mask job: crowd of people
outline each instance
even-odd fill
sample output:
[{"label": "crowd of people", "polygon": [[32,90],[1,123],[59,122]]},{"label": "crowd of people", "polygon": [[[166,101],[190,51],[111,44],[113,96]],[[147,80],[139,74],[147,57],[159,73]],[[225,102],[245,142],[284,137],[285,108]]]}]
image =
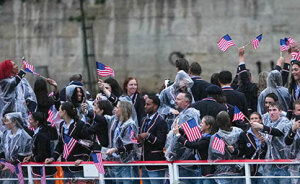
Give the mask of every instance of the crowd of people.
[{"label": "crowd of people", "polygon": [[[65,178],[83,177],[83,168],[79,163],[91,160],[91,153],[103,153],[103,159],[109,161],[119,161],[125,164],[132,161],[219,160],[246,159],[300,159],[300,128],[300,61],[291,59],[291,52],[299,49],[299,45],[292,45],[284,57],[280,57],[274,70],[260,74],[258,84],[253,82],[251,72],[247,69],[244,57],[245,48],[238,48],[239,60],[235,78],[229,70],[212,74],[210,83],[200,77],[202,68],[198,62],[189,63],[186,59],[181,58],[176,61],[177,74],[173,82],[163,84],[162,90],[153,95],[147,94],[140,91],[137,78],[131,77],[125,79],[122,88],[117,80],[113,78],[98,81],[99,91],[94,100],[83,84],[82,75],[78,74],[71,76],[70,81],[63,89],[58,89],[57,82],[49,78],[45,80],[40,78],[35,81],[33,90],[25,78],[24,68],[19,70],[17,65],[11,60],[5,60],[0,63],[0,141],[0,158],[10,163],[37,162],[43,162],[49,165],[56,160],[74,162],[74,166],[63,167]],[[242,176],[244,170],[242,164],[237,163],[233,165],[188,165],[179,167],[179,177],[206,177],[202,179],[184,179],[183,183],[223,184],[245,183],[244,179],[222,178],[209,178],[213,176]],[[105,167],[105,177],[163,177],[168,176],[167,167],[155,165],[139,166],[125,166]],[[251,176],[299,176],[299,165],[282,165],[275,164],[259,165],[251,165]],[[284,178],[254,178],[251,183],[286,183],[291,182],[298,183],[298,179]],[[11,178],[16,177],[6,166],[1,165],[1,178]],[[191,129],[199,128],[201,136],[191,139],[190,132],[183,128],[187,123]],[[111,180],[106,183],[139,183],[139,180]],[[56,167],[46,167],[46,176],[51,178],[56,172]],[[155,184],[164,183],[162,179],[150,180],[144,179],[143,183]],[[41,170],[38,166],[31,170],[36,177],[41,177]],[[235,118],[235,109],[239,109],[246,118]],[[47,84],[54,88],[50,94],[47,89]],[[7,180],[0,183],[18,183]],[[49,119],[50,113],[57,115]],[[52,179],[46,183],[55,183]]]}]

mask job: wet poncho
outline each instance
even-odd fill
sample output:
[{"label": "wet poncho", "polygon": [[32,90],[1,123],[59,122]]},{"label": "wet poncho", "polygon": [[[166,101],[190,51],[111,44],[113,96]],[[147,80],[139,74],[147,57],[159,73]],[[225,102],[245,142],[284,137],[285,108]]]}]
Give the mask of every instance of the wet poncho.
[{"label": "wet poncho", "polygon": [[165,157],[166,157],[168,161],[181,160],[186,160],[190,158],[193,154],[193,150],[184,146],[182,143],[178,142],[178,138],[174,133],[174,123],[177,122],[180,126],[184,123],[194,118],[198,126],[199,126],[200,122],[200,115],[199,111],[194,108],[190,107],[183,110],[175,119],[167,136],[165,147],[166,148]]},{"label": "wet poncho", "polygon": [[16,80],[18,76],[14,76],[16,77],[6,78],[1,80],[0,83],[0,130],[4,131],[4,127],[2,125],[2,117],[5,112],[21,112],[23,121],[25,123],[22,123],[26,125],[28,124],[29,114],[29,110],[27,107],[26,103],[33,102],[37,105],[37,102],[35,94],[28,82],[25,78],[22,78],[20,82],[18,84]]},{"label": "wet poncho", "polygon": [[[118,148],[118,152],[113,154],[110,156],[108,156],[108,160],[113,160],[120,159],[118,160],[124,163],[128,163],[127,162],[139,160],[139,152],[136,140],[138,133],[138,129],[135,123],[131,118],[127,120],[127,121],[123,123],[118,121],[114,115],[114,118],[112,118],[114,121],[111,128],[114,130],[114,135],[110,135],[111,148],[112,147]],[[126,149],[125,146],[130,145],[128,144],[132,144],[132,149]]]},{"label": "wet poncho", "polygon": [[[300,159],[300,129],[297,129],[296,133],[294,137],[293,142],[290,146],[291,146],[291,150],[288,158],[291,159]],[[299,172],[300,166],[300,165],[295,164],[291,164],[289,167],[290,172],[297,173]],[[292,123],[293,124],[295,120],[293,120]],[[287,136],[289,135],[284,135]]]},{"label": "wet poncho", "polygon": [[[290,153],[291,149],[290,150],[291,146],[287,146],[284,141],[284,137],[289,131],[292,125],[292,124],[288,119],[284,117],[280,117],[277,121],[272,123],[272,121],[266,122],[265,121],[265,125],[270,127],[273,128],[279,129],[284,135],[282,136],[273,136],[269,134],[265,134],[264,138],[268,148],[265,158],[268,159],[285,159],[289,158]],[[262,166],[265,169],[270,169],[275,165],[271,165],[267,164]]]},{"label": "wet poncho", "polygon": [[270,72],[267,79],[267,88],[261,92],[261,93],[258,98],[258,105],[257,110],[261,115],[265,113],[264,105],[265,97],[270,93],[275,93],[278,98],[279,103],[282,105],[282,110],[286,112],[287,112],[290,102],[291,98],[287,88],[283,87],[282,84],[282,77],[280,72],[276,70],[274,70]]},{"label": "wet poncho", "polygon": [[[208,160],[212,161],[215,160],[231,160],[237,158],[237,156],[231,155],[230,151],[227,149],[227,145],[235,146],[239,137],[240,133],[244,131],[241,129],[233,126],[231,131],[227,131],[219,129],[218,132],[211,136],[208,152]],[[239,173],[240,165],[217,165],[215,169],[215,173],[216,175],[223,174],[228,174],[230,175],[235,173]],[[225,150],[224,154],[217,150],[212,148],[212,143],[213,145],[214,140],[217,136],[225,141]]]}]

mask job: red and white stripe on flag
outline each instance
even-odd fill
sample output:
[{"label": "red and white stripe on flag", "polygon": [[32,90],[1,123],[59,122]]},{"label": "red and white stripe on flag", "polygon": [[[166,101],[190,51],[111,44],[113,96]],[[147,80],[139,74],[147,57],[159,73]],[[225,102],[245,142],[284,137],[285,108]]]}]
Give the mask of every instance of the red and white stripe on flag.
[{"label": "red and white stripe on flag", "polygon": [[68,144],[66,143],[64,144],[63,157],[63,158],[67,160],[67,159],[74,148],[78,141],[73,138],[72,137]]},{"label": "red and white stripe on flag", "polygon": [[225,143],[222,139],[217,136],[215,136],[215,138],[213,140],[212,145],[212,149],[216,150],[222,153],[223,155],[225,152]]},{"label": "red and white stripe on flag", "polygon": [[260,43],[258,39],[254,39],[253,41],[252,39],[253,48],[256,49],[258,48],[259,43]]},{"label": "red and white stripe on flag", "polygon": [[232,40],[228,41],[223,38],[218,42],[218,47],[224,52],[230,47],[235,45],[235,44]]},{"label": "red and white stripe on flag", "polygon": [[102,153],[96,153],[98,161],[99,162],[95,163],[95,165],[97,169],[100,174],[105,174],[105,172],[103,162]]},{"label": "red and white stripe on flag", "polygon": [[292,59],[299,61],[300,61],[300,52],[296,53],[298,52],[292,52],[291,55],[292,55]]},{"label": "red and white stripe on flag", "polygon": [[186,122],[182,124],[181,127],[182,127],[184,131],[187,136],[188,140],[191,142],[196,140],[202,137],[202,134],[200,129],[199,126],[189,127],[191,126],[187,123],[189,122]]},{"label": "red and white stripe on flag", "polygon": [[103,77],[110,76],[114,76],[114,71],[109,67],[107,66],[106,65],[104,70],[97,69],[97,73],[98,75]]}]

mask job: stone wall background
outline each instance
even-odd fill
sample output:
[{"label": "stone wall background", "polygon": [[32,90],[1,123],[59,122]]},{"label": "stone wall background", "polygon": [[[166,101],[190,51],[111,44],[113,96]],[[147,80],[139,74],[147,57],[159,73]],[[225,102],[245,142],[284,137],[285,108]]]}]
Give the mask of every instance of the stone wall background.
[{"label": "stone wall background", "polygon": [[[234,73],[238,64],[237,49],[232,47],[225,54],[217,48],[217,43],[222,36],[228,33],[238,46],[244,45],[262,32],[263,39],[258,49],[254,51],[251,45],[246,48],[246,60],[247,66],[252,72],[256,81],[258,73],[256,62],[261,61],[263,70],[270,70],[270,60],[275,62],[280,55],[279,46],[279,38],[290,36],[300,42],[300,24],[298,24],[300,15],[300,4],[298,0],[281,1],[277,0],[144,0],[86,0],[84,6],[87,17],[95,18],[89,21],[93,27],[93,40],[88,47],[94,49],[95,59],[112,67],[115,71],[117,80],[122,84],[125,77],[133,76],[138,78],[142,92],[157,92],[165,78],[175,79],[176,69],[169,61],[170,52],[182,52],[190,62],[197,61],[201,64],[203,72],[202,77],[208,81],[211,74],[226,69]],[[28,61],[33,64],[44,74],[56,80],[62,88],[67,83],[70,76],[75,73],[83,73],[86,79],[86,70],[83,59],[81,22],[76,20],[80,15],[79,0],[4,0],[0,8],[0,59],[2,60],[10,58],[21,63],[21,57],[25,56]],[[35,77],[28,73],[27,77],[33,85]],[[44,65],[48,68],[48,72],[41,70]],[[90,61],[90,65],[94,65],[94,61]],[[96,69],[93,74],[96,77]]]}]

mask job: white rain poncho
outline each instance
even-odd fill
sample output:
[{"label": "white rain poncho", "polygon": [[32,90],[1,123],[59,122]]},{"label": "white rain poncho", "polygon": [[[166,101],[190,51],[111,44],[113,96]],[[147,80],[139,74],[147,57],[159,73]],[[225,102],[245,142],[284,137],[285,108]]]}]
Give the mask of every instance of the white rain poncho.
[{"label": "white rain poncho", "polygon": [[[159,109],[158,110],[159,114],[164,118],[168,125],[169,130],[170,128],[170,127],[176,116],[171,113],[170,111],[174,109],[175,109],[175,100],[177,96],[181,91],[182,93],[181,89],[183,86],[187,87],[187,91],[192,95],[191,89],[194,83],[187,73],[182,70],[180,70],[176,75],[174,83],[170,86],[162,91],[161,92],[159,96],[161,104]],[[195,99],[193,99],[191,103],[193,103]]]},{"label": "white rain poncho", "polygon": [[26,79],[24,77],[17,85],[17,76],[14,77],[8,78],[7,78],[0,81],[0,130],[4,130],[3,126],[2,125],[2,117],[5,112],[21,112],[22,114],[22,118],[25,124],[27,125],[29,116],[29,112],[26,103],[31,102],[37,103],[36,97],[34,92]]},{"label": "white rain poncho", "polygon": [[264,104],[265,98],[268,94],[273,93],[278,97],[278,100],[282,107],[282,110],[286,112],[287,112],[290,102],[291,98],[287,88],[283,87],[282,84],[282,77],[280,72],[276,70],[274,70],[270,72],[267,78],[267,88],[261,92],[261,93],[258,98],[258,103],[257,110],[261,115],[265,113]]},{"label": "white rain poncho", "polygon": [[193,154],[193,150],[184,146],[182,143],[178,142],[178,138],[174,133],[174,123],[177,122],[180,126],[187,121],[192,119],[194,118],[198,126],[199,126],[200,122],[200,115],[199,111],[194,108],[190,107],[183,110],[176,118],[173,123],[171,127],[171,129],[167,135],[167,137],[165,146],[166,150],[165,155],[168,161],[181,160],[186,160],[192,156]]},{"label": "white rain poncho", "polygon": [[[115,121],[112,126],[112,127],[115,131],[115,133],[113,137],[113,140],[110,139],[111,145],[111,147],[122,148],[127,145],[132,144],[133,148],[130,150],[126,150],[126,148],[124,152],[116,153],[115,155],[115,153],[110,156],[108,156],[108,160],[116,160],[117,157],[121,162],[126,163],[131,161],[135,161],[139,160],[139,152],[138,147],[136,141],[135,143],[138,133],[138,129],[134,121],[130,118],[125,122],[120,125],[120,127],[118,127],[119,122]],[[111,118],[115,120],[117,119],[113,118]]]},{"label": "white rain poncho", "polygon": [[[269,134],[265,134],[264,138],[268,148],[265,158],[268,159],[285,159],[289,158],[290,153],[291,149],[290,150],[291,146],[287,146],[284,141],[284,138],[285,136],[289,131],[292,125],[292,122],[286,118],[284,117],[280,117],[277,121],[273,123],[271,122],[265,122],[265,125],[270,127],[273,128],[279,129],[284,135],[283,136],[273,136]],[[265,164],[267,165],[263,165],[263,168],[268,170],[272,168],[273,166],[274,165]]]},{"label": "white rain poncho", "polygon": [[[228,145],[235,146],[239,137],[240,133],[244,132],[243,131],[242,129],[235,127],[231,127],[232,129],[231,131],[227,131],[219,129],[218,132],[211,136],[208,152],[208,160],[231,160],[237,158],[237,156],[232,155],[226,147]],[[239,165],[217,165],[215,169],[215,173],[216,175],[230,173],[238,173],[240,168],[239,169]],[[216,136],[218,136],[224,140],[226,145],[225,146],[225,153],[223,154],[215,149],[212,149],[212,145],[213,141]]]}]

